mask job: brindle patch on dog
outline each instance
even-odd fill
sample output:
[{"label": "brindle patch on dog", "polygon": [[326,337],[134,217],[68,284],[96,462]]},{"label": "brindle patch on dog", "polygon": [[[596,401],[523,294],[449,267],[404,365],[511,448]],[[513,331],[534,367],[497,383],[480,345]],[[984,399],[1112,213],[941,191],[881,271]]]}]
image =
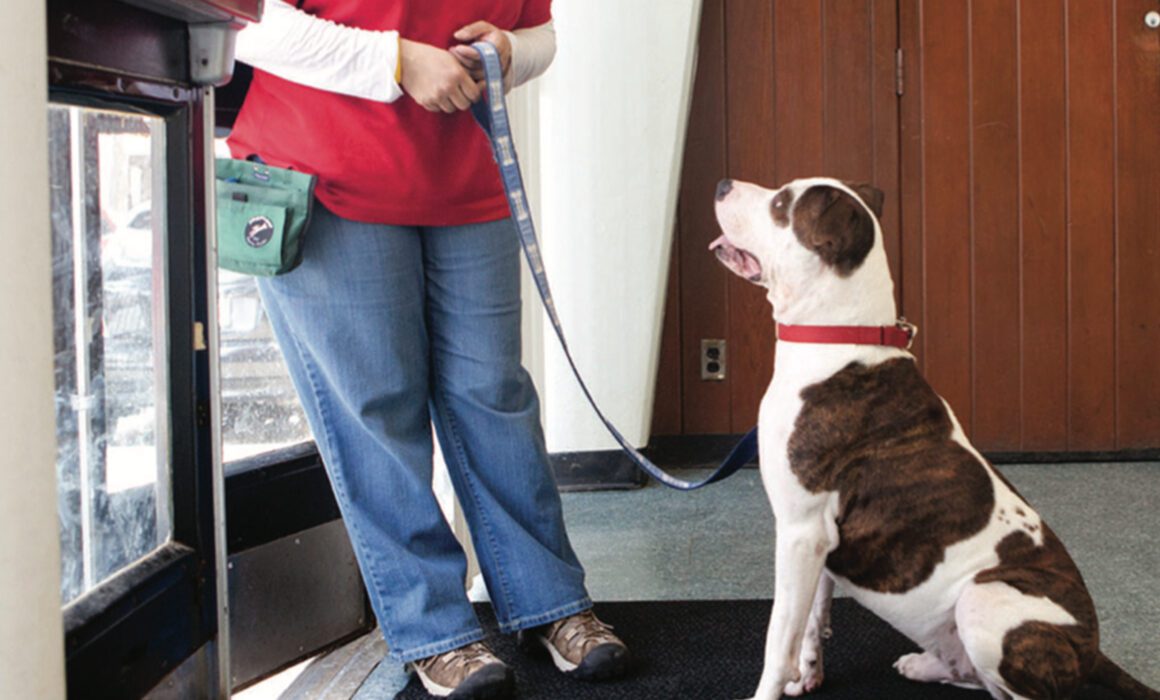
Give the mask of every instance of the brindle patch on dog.
[{"label": "brindle patch on dog", "polygon": [[873,212],[875,216],[881,218],[884,209],[885,195],[883,191],[866,183],[856,183],[848,181],[843,181],[843,183],[857,194],[862,200]]},{"label": "brindle patch on dog", "polygon": [[840,507],[838,518],[840,545],[827,557],[827,568],[861,587],[880,592],[902,593],[923,583],[944,558],[946,548],[984,529],[994,508],[994,489],[986,468],[969,452],[951,439],[953,425],[942,401],[918,372],[913,360],[900,358],[872,366],[852,363],[828,379],[802,390],[803,405],[788,444],[790,467],[804,487],[814,492],[839,491]]},{"label": "brindle patch on dog", "polygon": [[1029,534],[1018,530],[1008,535],[995,547],[1001,561],[997,566],[980,572],[975,578],[977,583],[1003,582],[1026,595],[1045,598],[1057,604],[1076,619],[1076,625],[1057,625],[1033,621],[1014,628],[1005,635],[1003,642],[1003,658],[999,671],[1012,690],[1026,697],[1069,697],[1092,672],[1099,655],[1098,624],[1094,606],[1078,568],[1054,532],[1043,523],[1043,544],[1038,546]]},{"label": "brindle patch on dog", "polygon": [[1028,622],[1007,633],[1003,641],[1003,655],[999,671],[1009,688],[1024,698],[1070,698],[1083,684],[1091,668],[1083,669],[1073,640],[1072,627],[1054,625],[1041,622]]},{"label": "brindle patch on dog", "polygon": [[821,185],[808,188],[798,200],[793,212],[793,231],[802,245],[815,253],[841,276],[848,276],[861,265],[872,248],[875,240],[875,223],[871,214],[851,194],[831,186]]},{"label": "brindle patch on dog", "polygon": [[1027,595],[1043,597],[1057,604],[1070,614],[1083,626],[1095,629],[1096,623],[1095,609],[1080,572],[1063,545],[1051,528],[1043,522],[1042,545],[1037,545],[1031,535],[1022,531],[1014,531],[1002,539],[995,548],[1000,560],[998,565],[980,572],[975,577],[976,583],[1003,582]]}]

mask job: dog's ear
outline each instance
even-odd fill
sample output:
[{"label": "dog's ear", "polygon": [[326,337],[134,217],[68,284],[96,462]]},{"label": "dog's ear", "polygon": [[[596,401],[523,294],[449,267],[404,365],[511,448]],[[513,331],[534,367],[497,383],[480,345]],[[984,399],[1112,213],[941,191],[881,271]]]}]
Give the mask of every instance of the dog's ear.
[{"label": "dog's ear", "polygon": [[803,194],[794,212],[793,229],[800,242],[843,276],[848,275],[862,263],[873,246],[875,235],[875,222],[863,206],[848,193],[835,187],[823,185],[812,187]]},{"label": "dog's ear", "polygon": [[881,218],[883,211],[885,195],[883,191],[867,183],[855,183],[844,181],[844,184],[857,194],[861,199],[873,212],[876,217]]}]

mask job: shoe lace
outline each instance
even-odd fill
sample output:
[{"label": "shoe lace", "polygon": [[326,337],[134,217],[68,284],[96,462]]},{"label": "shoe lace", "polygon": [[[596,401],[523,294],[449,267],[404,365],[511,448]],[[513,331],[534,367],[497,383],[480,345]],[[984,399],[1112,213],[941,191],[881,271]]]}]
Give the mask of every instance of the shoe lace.
[{"label": "shoe lace", "polygon": [[414,663],[429,674],[441,676],[445,674],[460,678],[465,678],[479,668],[499,661],[482,642],[476,642],[471,644],[420,660]]},{"label": "shoe lace", "polygon": [[581,653],[585,653],[592,648],[607,643],[620,643],[619,639],[611,632],[612,626],[602,622],[589,610],[562,620],[560,626],[550,635],[563,642],[563,646],[567,649],[578,649]]}]

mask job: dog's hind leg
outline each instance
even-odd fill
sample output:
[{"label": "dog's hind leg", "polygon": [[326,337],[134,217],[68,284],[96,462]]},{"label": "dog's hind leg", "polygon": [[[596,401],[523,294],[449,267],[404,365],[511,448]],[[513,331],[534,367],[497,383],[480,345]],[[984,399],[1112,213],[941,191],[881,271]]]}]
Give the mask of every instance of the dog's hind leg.
[{"label": "dog's hind leg", "polygon": [[1076,648],[1083,648],[1093,636],[1065,610],[1047,598],[1027,595],[1006,583],[996,581],[969,585],[960,596],[954,610],[960,637],[981,681],[994,698],[1037,699],[1071,697],[1084,682],[1083,663]]},{"label": "dog's hind leg", "polygon": [[970,662],[965,653],[960,657],[943,658],[937,653],[927,651],[903,655],[895,662],[894,667],[901,675],[912,681],[932,683],[943,683],[970,689],[984,689],[984,683],[978,679]]},{"label": "dog's hind leg", "polygon": [[936,628],[927,639],[921,641],[925,651],[903,655],[894,664],[894,668],[907,679],[918,682],[950,684],[965,688],[980,689],[984,687],[978,676],[959,636],[957,624],[953,616],[949,618]]},{"label": "dog's hind leg", "polygon": [[927,651],[907,654],[902,656],[894,663],[894,667],[901,675],[910,680],[918,682],[946,682],[954,679],[952,668],[934,653]]},{"label": "dog's hind leg", "polygon": [[830,611],[834,585],[833,579],[823,570],[816,591],[799,657],[799,667],[800,679],[787,685],[783,694],[790,696],[797,696],[814,691],[821,686],[824,678],[822,640],[830,638],[832,633],[830,622]]}]

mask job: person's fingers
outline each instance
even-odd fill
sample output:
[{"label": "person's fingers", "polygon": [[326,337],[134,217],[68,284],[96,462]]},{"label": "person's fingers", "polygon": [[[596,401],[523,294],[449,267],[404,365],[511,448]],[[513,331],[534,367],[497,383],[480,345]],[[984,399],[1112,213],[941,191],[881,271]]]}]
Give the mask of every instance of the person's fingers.
[{"label": "person's fingers", "polygon": [[510,62],[511,48],[510,43],[502,31],[494,28],[477,40],[486,41],[494,45],[499,53],[502,67],[506,70]]},{"label": "person's fingers", "polygon": [[497,47],[500,54],[504,54],[508,49],[509,43],[506,37],[501,30],[494,29],[477,38],[476,41],[485,41]]},{"label": "person's fingers", "polygon": [[462,44],[451,46],[449,50],[462,62],[472,62],[477,63],[480,61],[478,51],[470,45]]},{"label": "person's fingers", "polygon": [[460,87],[462,94],[468,99],[470,103],[476,103],[480,98],[481,94],[480,89],[475,81],[471,79],[461,82]]},{"label": "person's fingers", "polygon": [[470,41],[480,37],[495,29],[494,25],[482,20],[467,25],[461,28],[454,33],[454,38],[460,41]]},{"label": "person's fingers", "polygon": [[474,77],[482,76],[482,64],[475,50],[464,46],[455,46],[450,49],[451,52],[466,71]]},{"label": "person's fingers", "polygon": [[461,63],[465,65],[474,60],[478,60],[476,50],[466,45],[459,44],[453,46],[448,49]]},{"label": "person's fingers", "polygon": [[465,95],[461,86],[457,86],[448,96],[448,98],[457,110],[465,110],[470,108],[472,101]]}]

